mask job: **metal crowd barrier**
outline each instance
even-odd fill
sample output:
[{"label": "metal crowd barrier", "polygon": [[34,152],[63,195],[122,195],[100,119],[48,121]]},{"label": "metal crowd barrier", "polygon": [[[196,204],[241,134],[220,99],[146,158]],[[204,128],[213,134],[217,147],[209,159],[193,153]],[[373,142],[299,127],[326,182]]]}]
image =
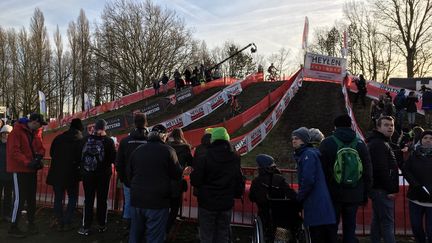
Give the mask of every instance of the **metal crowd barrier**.
[{"label": "metal crowd barrier", "polygon": [[[243,167],[243,172],[247,178],[246,189],[242,199],[236,199],[232,218],[232,224],[250,226],[254,225],[254,216],[256,216],[257,208],[248,198],[250,184],[252,179],[256,176],[257,168]],[[407,184],[400,176],[400,191],[395,201],[395,232],[399,235],[412,235],[409,221],[408,206],[408,201],[406,197],[407,189]],[[49,167],[47,166],[38,173],[37,198],[37,202],[40,207],[53,207],[54,198],[54,194],[51,186],[47,185],[45,182]],[[186,220],[196,221],[198,214],[198,205],[196,197],[193,194],[193,189],[190,185],[188,177],[184,178],[188,181],[188,189],[183,195],[183,204],[180,211],[179,216]],[[117,179],[117,175],[113,168],[113,174],[111,178],[108,200],[108,208],[117,213],[121,213],[123,205],[122,185]],[[370,231],[370,227],[372,214],[370,199],[368,204],[360,208],[357,215],[357,235],[368,235]],[[281,169],[283,175],[294,189],[297,189],[296,178],[296,171],[291,169]],[[80,185],[78,207],[84,207],[84,195],[82,185]]]}]

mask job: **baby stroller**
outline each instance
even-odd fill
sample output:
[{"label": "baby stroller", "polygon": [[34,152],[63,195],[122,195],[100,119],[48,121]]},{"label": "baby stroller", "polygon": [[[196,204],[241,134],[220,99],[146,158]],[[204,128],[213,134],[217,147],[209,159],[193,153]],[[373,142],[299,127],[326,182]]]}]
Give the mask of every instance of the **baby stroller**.
[{"label": "baby stroller", "polygon": [[292,199],[268,198],[270,208],[269,206],[270,225],[262,226],[262,221],[258,215],[254,221],[254,233],[253,242],[258,243],[263,243],[263,242],[270,243],[268,238],[266,242],[264,235],[264,227],[272,227],[275,234],[274,239],[270,239],[270,241],[281,243],[310,243],[310,238],[308,229],[303,224],[303,220],[300,214],[301,208],[298,202]]}]

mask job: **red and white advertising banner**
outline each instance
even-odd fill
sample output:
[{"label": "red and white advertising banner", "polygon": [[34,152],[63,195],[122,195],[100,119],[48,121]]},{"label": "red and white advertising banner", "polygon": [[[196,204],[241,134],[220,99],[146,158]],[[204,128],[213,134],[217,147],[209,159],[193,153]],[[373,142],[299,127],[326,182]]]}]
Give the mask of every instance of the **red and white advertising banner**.
[{"label": "red and white advertising banner", "polygon": [[210,97],[195,107],[169,120],[165,121],[161,123],[166,127],[168,131],[172,131],[175,128],[181,128],[185,127],[198,120],[208,115],[224,104],[228,102],[230,95],[234,94],[236,95],[242,92],[242,88],[241,83],[247,79],[243,80],[230,85],[219,92]]},{"label": "red and white advertising banner", "polygon": [[245,135],[232,139],[232,142],[237,152],[241,155],[246,154],[253,149],[260,143],[264,140],[267,135],[276,124],[291,100],[295,95],[301,86],[302,82],[301,81],[302,77],[298,74],[295,80],[290,87],[285,93],[281,99],[277,104],[270,115],[259,125],[254,129]]},{"label": "red and white advertising banner", "polygon": [[346,72],[346,59],[327,56],[311,53],[307,52],[305,56],[304,74],[303,74],[305,78],[317,79],[330,80],[341,82],[345,76]]}]

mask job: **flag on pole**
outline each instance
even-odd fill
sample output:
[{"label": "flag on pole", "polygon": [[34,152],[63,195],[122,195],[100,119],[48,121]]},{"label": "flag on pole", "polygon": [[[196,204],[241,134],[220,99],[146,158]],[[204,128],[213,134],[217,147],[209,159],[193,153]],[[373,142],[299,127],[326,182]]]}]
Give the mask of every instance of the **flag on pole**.
[{"label": "flag on pole", "polygon": [[308,41],[308,37],[309,27],[308,17],[306,15],[305,19],[303,35],[302,42],[302,48],[303,50],[307,50]]},{"label": "flag on pole", "polygon": [[348,38],[347,33],[345,30],[343,33],[343,41],[342,56],[343,57],[347,56],[348,52],[347,46],[348,44]]},{"label": "flag on pole", "polygon": [[91,107],[91,102],[87,93],[84,93],[84,106],[85,110],[89,110]]},{"label": "flag on pole", "polygon": [[47,113],[46,104],[46,99],[45,95],[42,91],[38,91],[39,100],[40,106],[40,114],[44,115],[46,118]]}]

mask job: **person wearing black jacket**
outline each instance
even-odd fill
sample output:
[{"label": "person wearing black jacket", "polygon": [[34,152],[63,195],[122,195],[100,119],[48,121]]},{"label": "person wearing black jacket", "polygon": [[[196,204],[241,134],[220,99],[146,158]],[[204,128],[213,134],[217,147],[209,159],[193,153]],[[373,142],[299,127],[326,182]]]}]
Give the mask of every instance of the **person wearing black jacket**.
[{"label": "person wearing black jacket", "polygon": [[384,238],[385,243],[395,243],[394,228],[394,201],[396,194],[399,190],[398,177],[398,168],[396,158],[392,148],[389,143],[391,137],[394,132],[394,118],[387,116],[383,116],[378,119],[376,128],[367,140],[367,144],[370,154],[373,171],[373,183],[370,195],[372,202],[373,214],[371,228],[371,242],[376,243],[380,242],[381,237]]},{"label": "person wearing black jacket", "polygon": [[[270,207],[269,198],[278,199],[296,199],[296,195],[295,190],[291,189],[274,162],[274,158],[266,154],[260,154],[256,156],[256,160],[258,167],[258,176],[254,178],[250,186],[249,197],[250,201],[256,203],[258,207],[258,214],[263,223],[265,238],[267,242],[273,242],[276,229],[275,225],[272,224],[270,216]],[[286,219],[290,221],[294,219]],[[285,210],[291,210],[290,208]]]},{"label": "person wearing black jacket", "polygon": [[[71,223],[78,198],[78,194],[80,177],[80,168],[82,145],[83,139],[82,132],[84,128],[80,119],[76,118],[71,121],[69,130],[57,136],[53,141],[50,148],[51,164],[47,176],[46,183],[53,186],[54,194],[54,211],[56,218],[56,220],[52,226],[56,228],[59,231],[67,230],[71,229]],[[68,194],[68,203],[65,215],[63,217],[63,200],[65,192]]]},{"label": "person wearing black jacket", "polygon": [[211,144],[208,148],[206,155],[198,160],[190,176],[192,185],[198,188],[198,214],[200,242],[205,243],[215,242],[220,243],[227,243],[230,239],[230,223],[232,211],[234,204],[234,198],[239,197],[237,187],[243,180],[240,164],[240,157],[233,149],[229,141],[229,135],[224,127],[218,127],[211,130]]},{"label": "person wearing black jacket", "polygon": [[[333,203],[335,210],[337,223],[338,225],[341,217],[342,221],[343,243],[353,243],[357,242],[355,233],[356,227],[356,216],[359,205],[367,203],[367,196],[370,191],[372,184],[372,167],[368,149],[365,143],[359,138],[351,127],[352,123],[350,116],[346,114],[338,116],[334,121],[335,130],[332,136],[325,138],[321,143],[319,148],[321,153],[321,160],[328,187]],[[343,143],[348,145],[356,141],[355,149],[358,153],[363,167],[362,177],[355,186],[349,187],[336,182],[333,168],[337,157],[338,147],[335,138]]]},{"label": "person wearing black jacket", "polygon": [[[171,180],[181,180],[182,170],[175,151],[172,147],[165,144],[167,136],[167,129],[160,124],[153,127],[148,136],[148,142],[140,146],[131,154],[127,171],[127,176],[130,181],[131,189],[131,226],[129,238],[129,243],[139,243],[145,238],[147,242],[161,243],[165,241],[166,225],[169,214],[170,201],[171,195]],[[144,227],[146,232],[144,237]]]},{"label": "person wearing black jacket", "polygon": [[[431,242],[432,240],[432,228],[430,227],[432,224],[432,176],[431,178],[432,170],[432,130],[426,130],[421,135],[420,142],[416,144],[414,149],[411,153],[408,160],[404,164],[402,170],[404,177],[409,182],[409,187],[407,196],[409,200],[409,210],[411,226],[416,242],[422,243]],[[423,222],[426,222],[426,227],[424,227]]]},{"label": "person wearing black jacket", "polygon": [[92,232],[90,231],[93,219],[93,209],[95,194],[97,198],[97,220],[99,224],[97,228],[98,232],[105,232],[107,229],[106,225],[107,219],[107,201],[110,181],[112,173],[112,164],[114,164],[116,157],[116,153],[114,141],[109,137],[107,135],[105,130],[107,125],[105,120],[101,119],[95,123],[95,133],[84,139],[85,142],[82,155],[85,155],[86,144],[89,143],[90,139],[102,141],[103,147],[103,161],[98,161],[97,166],[94,171],[87,171],[83,162],[81,167],[83,186],[85,197],[85,206],[83,214],[83,223],[78,233],[82,235],[88,235]]},{"label": "person wearing black jacket", "polygon": [[121,140],[118,150],[117,154],[116,165],[116,169],[119,179],[123,184],[124,205],[123,206],[123,218],[126,222],[126,228],[128,229],[130,226],[131,215],[130,214],[130,182],[126,175],[126,171],[128,167],[129,158],[133,151],[139,146],[143,144],[147,143],[147,138],[148,132],[146,127],[147,123],[145,115],[142,113],[137,113],[134,117],[134,123],[135,127],[133,131],[125,138]]}]

